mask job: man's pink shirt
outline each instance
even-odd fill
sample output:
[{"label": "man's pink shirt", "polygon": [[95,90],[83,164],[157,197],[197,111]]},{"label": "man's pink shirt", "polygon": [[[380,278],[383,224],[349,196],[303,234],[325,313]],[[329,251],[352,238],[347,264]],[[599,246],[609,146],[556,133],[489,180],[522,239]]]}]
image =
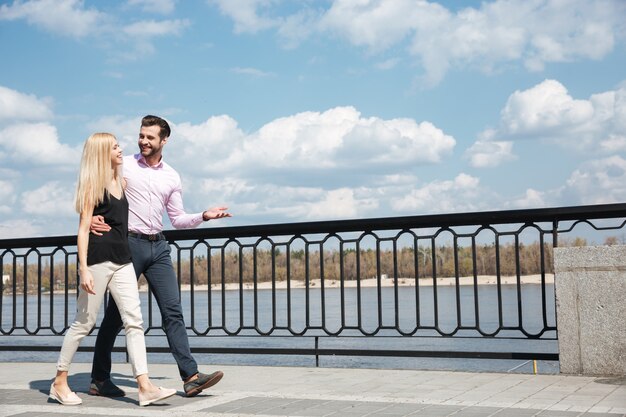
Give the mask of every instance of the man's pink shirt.
[{"label": "man's pink shirt", "polygon": [[184,210],[182,196],[182,186],[179,174],[162,160],[155,166],[149,166],[141,154],[124,156],[123,175],[127,182],[126,195],[129,205],[129,216],[128,223],[129,231],[144,234],[155,234],[163,231],[163,214],[166,210],[174,228],[194,228],[203,222],[202,213],[187,214]]}]

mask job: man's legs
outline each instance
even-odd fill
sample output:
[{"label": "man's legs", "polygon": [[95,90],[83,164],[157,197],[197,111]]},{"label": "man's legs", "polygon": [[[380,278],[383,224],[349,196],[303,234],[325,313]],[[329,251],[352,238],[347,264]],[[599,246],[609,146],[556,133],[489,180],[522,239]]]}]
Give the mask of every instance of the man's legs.
[{"label": "man's legs", "polygon": [[152,262],[146,269],[144,273],[161,312],[162,320],[169,346],[178,366],[181,378],[185,380],[198,373],[198,366],[191,354],[186,327],[184,321],[177,280],[171,260],[169,244],[164,240],[153,242],[143,241],[152,246]]}]

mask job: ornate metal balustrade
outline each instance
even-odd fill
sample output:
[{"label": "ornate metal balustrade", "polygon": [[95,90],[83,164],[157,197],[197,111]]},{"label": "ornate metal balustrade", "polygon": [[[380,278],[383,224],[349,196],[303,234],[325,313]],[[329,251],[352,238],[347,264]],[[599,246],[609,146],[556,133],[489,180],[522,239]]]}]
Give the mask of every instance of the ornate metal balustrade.
[{"label": "ornate metal balustrade", "polygon": [[[595,238],[598,243],[622,241],[626,219],[626,204],[603,205],[351,220],[211,228],[166,231],[181,289],[181,297],[190,336],[205,340],[214,336],[243,341],[227,347],[208,347],[209,343],[194,343],[192,350],[199,353],[229,353],[433,357],[558,360],[558,353],[544,350],[540,342],[557,340],[551,249],[564,240],[567,244],[580,244]],[[51,345],[12,343],[12,337],[62,336],[73,318],[77,284],[75,235],[53,237],[0,240],[0,334],[0,350],[59,350],[61,340]],[[389,338],[404,341],[428,338],[435,340],[481,340],[510,342],[505,348],[491,349],[484,342],[481,348],[451,349],[444,346],[425,348],[372,348],[358,341],[358,347],[319,347],[319,341],[349,337],[361,342]],[[249,337],[278,338],[312,338],[313,347],[249,347]],[[145,296],[144,317],[147,335],[162,336],[160,316],[151,296]],[[151,352],[168,352],[167,347],[149,346]],[[518,341],[537,341],[527,348]]]}]

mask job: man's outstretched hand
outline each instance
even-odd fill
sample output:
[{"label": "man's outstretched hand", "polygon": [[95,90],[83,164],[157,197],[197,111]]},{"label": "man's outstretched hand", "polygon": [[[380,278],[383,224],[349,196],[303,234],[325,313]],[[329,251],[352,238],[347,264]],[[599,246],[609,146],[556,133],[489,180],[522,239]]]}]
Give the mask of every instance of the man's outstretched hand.
[{"label": "man's outstretched hand", "polygon": [[[204,221],[206,221],[214,219],[218,219],[226,217],[232,217],[232,215],[225,211],[229,208],[227,207],[213,207],[215,208],[210,208],[203,212],[202,217]],[[93,221],[92,224],[93,226]]]},{"label": "man's outstretched hand", "polygon": [[104,221],[104,217],[100,215],[97,215],[92,217],[92,219],[90,227],[90,232],[98,236],[102,236],[102,232],[107,232],[111,230],[111,227]]}]

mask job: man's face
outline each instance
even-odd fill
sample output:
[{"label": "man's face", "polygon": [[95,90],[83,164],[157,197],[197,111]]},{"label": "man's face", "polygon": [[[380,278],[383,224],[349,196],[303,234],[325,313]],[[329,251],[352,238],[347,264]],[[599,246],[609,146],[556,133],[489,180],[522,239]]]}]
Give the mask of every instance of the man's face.
[{"label": "man's face", "polygon": [[163,145],[167,142],[167,138],[161,140],[159,135],[160,131],[160,127],[155,125],[151,126],[142,126],[140,130],[138,144],[140,152],[145,159],[154,156],[160,156],[161,154]]}]

